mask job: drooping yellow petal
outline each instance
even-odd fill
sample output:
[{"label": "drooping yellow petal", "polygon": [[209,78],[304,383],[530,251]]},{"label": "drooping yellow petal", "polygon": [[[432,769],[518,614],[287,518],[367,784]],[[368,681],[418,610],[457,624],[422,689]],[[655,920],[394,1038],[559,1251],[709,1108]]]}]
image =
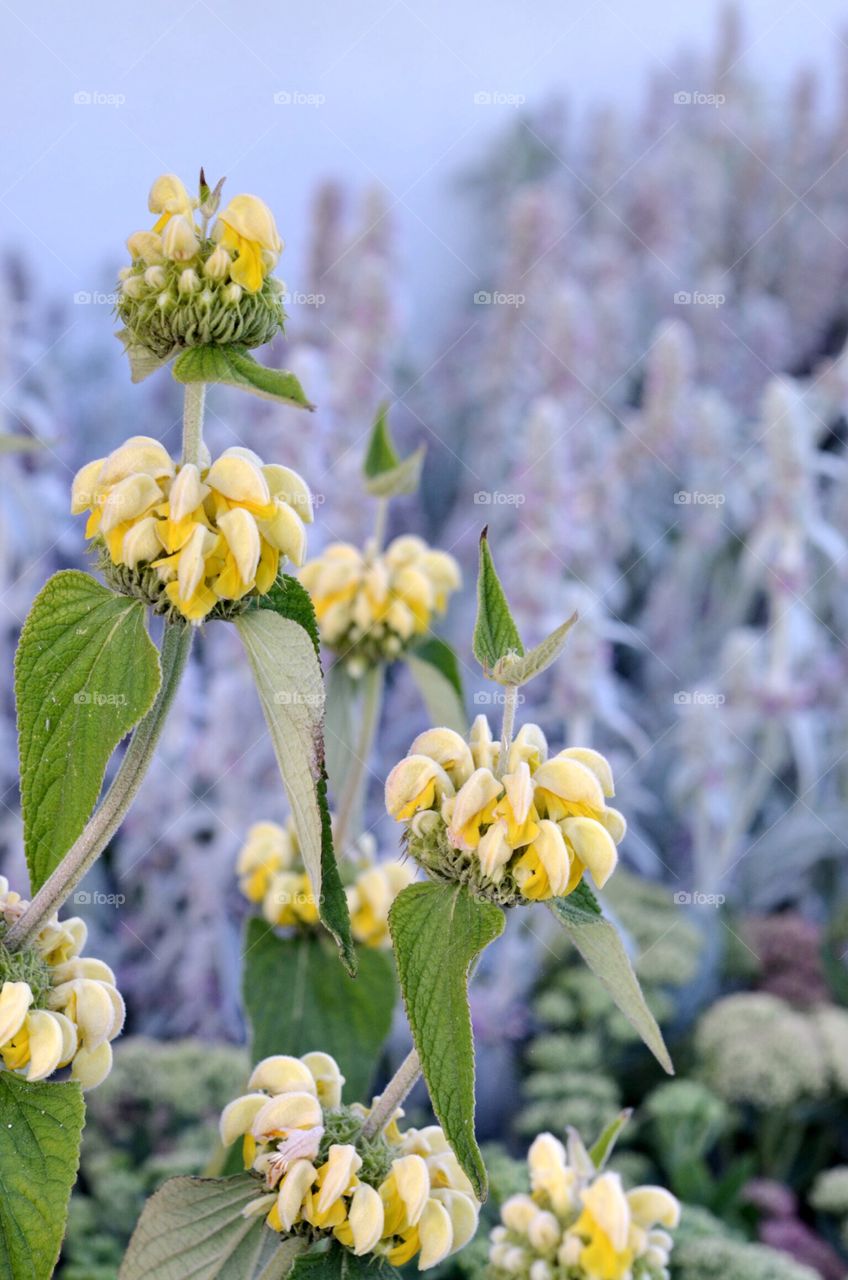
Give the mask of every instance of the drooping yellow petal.
[{"label": "drooping yellow petal", "polygon": [[255,1067],[248,1082],[248,1089],[253,1090],[264,1090],[274,1096],[289,1092],[306,1092],[317,1096],[317,1089],[312,1074],[304,1063],[298,1058],[286,1055],[273,1055],[262,1060]]}]

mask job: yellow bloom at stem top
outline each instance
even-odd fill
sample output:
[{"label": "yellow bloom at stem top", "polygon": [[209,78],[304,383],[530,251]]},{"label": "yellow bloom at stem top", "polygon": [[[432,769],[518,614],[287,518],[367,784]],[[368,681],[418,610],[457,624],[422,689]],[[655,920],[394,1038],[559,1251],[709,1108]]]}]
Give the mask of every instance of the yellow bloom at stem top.
[{"label": "yellow bloom at stem top", "polygon": [[501,1206],[501,1223],[490,1232],[489,1268],[495,1280],[641,1280],[669,1280],[668,1262],[673,1243],[670,1233],[679,1223],[680,1206],[672,1194],[660,1186],[641,1186],[626,1192],[618,1173],[596,1170],[581,1140],[572,1131],[568,1149],[551,1133],[543,1133],[533,1141],[528,1154],[530,1193],[513,1195]]},{"label": "yellow bloom at stem top", "polygon": [[275,267],[283,248],[271,210],[258,196],[238,195],[232,199],[225,209],[220,213],[212,236],[234,259],[230,267],[230,277],[250,293],[256,293],[261,287],[265,276]]},{"label": "yellow bloom at stem top", "polygon": [[312,521],[311,496],[303,479],[288,467],[265,463],[252,451],[238,446],[226,450],[212,465],[175,464],[161,444],[148,436],[133,437],[107,457],[84,465],[73,481],[71,511],[75,514],[90,511],[85,537],[101,539],[112,564],[129,571],[139,583],[148,568],[167,605],[195,624],[201,622],[219,603],[239,601],[249,594],[264,594],[271,588],[286,557],[299,566],[304,560],[306,544],[305,524]]},{"label": "yellow bloom at stem top", "polygon": [[257,1177],[259,1195],[243,1209],[245,1216],[263,1215],[269,1227],[284,1234],[307,1231],[312,1237],[333,1237],[357,1255],[373,1254],[399,1266],[417,1257],[418,1270],[427,1270],[464,1246],[476,1231],[480,1205],[438,1125],[402,1133],[394,1117],[382,1135],[358,1147],[357,1139],[368,1110],[359,1105],[341,1105],[343,1079],[335,1061],[326,1053],[314,1052],[298,1058],[277,1054],[258,1063],[248,1083],[248,1093],[229,1104],[221,1115],[220,1132],[225,1147],[241,1138],[245,1167]]},{"label": "yellow bloom at stem top", "polygon": [[500,744],[494,740],[486,716],[477,717],[467,740],[453,730],[441,728],[426,731],[413,742],[408,755],[393,768],[386,782],[385,800],[388,813],[406,826],[407,851],[425,868],[456,874],[470,868],[477,887],[491,890],[503,904],[521,899],[540,900],[571,894],[588,869],[599,888],[605,884],[617,865],[617,848],[627,828],[623,816],[606,802],[614,794],[611,768],[602,754],[587,748],[568,748],[549,758],[546,739],[536,724],[524,724],[510,747],[508,759],[500,762]]},{"label": "yellow bloom at stem top", "polygon": [[[265,919],[271,924],[282,927],[310,927],[318,924],[318,911],[310,880],[303,865],[296,832],[291,822],[286,828],[271,822],[258,822],[249,829],[246,841],[239,853],[236,867],[241,891],[252,902],[260,905]],[[372,843],[364,837],[359,841],[356,858],[343,861],[339,870],[347,880],[346,891],[353,935],[357,942],[373,948],[388,948],[391,943],[388,925],[388,912],[396,896],[415,878],[415,868],[408,863],[375,861]]]},{"label": "yellow bloom at stem top", "polygon": [[[74,916],[61,921],[54,914],[38,932],[33,942],[14,954],[3,951],[0,934],[0,1069],[15,1071],[30,1081],[44,1080],[58,1070],[70,1066],[71,1076],[85,1088],[96,1087],[109,1073],[112,1062],[111,1041],[121,1033],[126,1012],[111,969],[102,961],[81,955],[88,932],[83,920]],[[4,932],[30,905],[11,890],[5,877],[0,876],[0,926]]]},{"label": "yellow bloom at stem top", "polygon": [[424,540],[411,534],[395,538],[382,553],[369,543],[363,551],[348,543],[334,543],[303,567],[300,577],[313,599],[323,642],[338,654],[353,674],[361,674],[368,666],[397,658],[410,643],[427,632],[435,618],[445,613],[450,595],[462,585],[459,566],[451,555],[429,547]]}]

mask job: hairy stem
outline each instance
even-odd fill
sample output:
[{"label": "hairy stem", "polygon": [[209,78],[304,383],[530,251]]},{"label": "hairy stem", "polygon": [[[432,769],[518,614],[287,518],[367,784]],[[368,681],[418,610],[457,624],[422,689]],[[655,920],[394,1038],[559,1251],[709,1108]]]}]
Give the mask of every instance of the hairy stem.
[{"label": "hairy stem", "polygon": [[505,685],[504,690],[504,704],[500,753],[498,764],[498,776],[502,776],[507,769],[508,757],[513,735],[517,703],[518,685]]},{"label": "hairy stem", "polygon": [[389,499],[385,497],[378,498],[375,520],[375,525],[373,537],[375,548],[375,553],[379,554],[382,551],[386,533],[388,519],[389,503]]},{"label": "hairy stem", "polygon": [[341,855],[344,851],[345,844],[351,835],[351,828],[361,807],[363,787],[381,712],[385,670],[381,664],[370,669],[363,678],[364,691],[361,709],[360,732],[346,776],[339,801],[334,836],[336,847]]},{"label": "hairy stem", "polygon": [[136,728],[119,769],[102,802],[63,859],[36,894],[27,909],[9,929],[2,941],[9,950],[20,948],[34,935],[68,898],[116,833],[140,787],[152,760],[155,749],[182,675],[191,648],[193,627],[180,621],[166,623],[161,652],[162,680],[154,705]]},{"label": "hairy stem", "polygon": [[182,462],[200,465],[203,443],[203,427],[206,383],[186,383],[184,398],[182,446]]},{"label": "hairy stem", "polygon": [[383,1092],[374,1102],[372,1109],[363,1126],[362,1133],[363,1138],[368,1139],[375,1137],[385,1127],[421,1076],[421,1065],[417,1051],[413,1048],[400,1065]]}]

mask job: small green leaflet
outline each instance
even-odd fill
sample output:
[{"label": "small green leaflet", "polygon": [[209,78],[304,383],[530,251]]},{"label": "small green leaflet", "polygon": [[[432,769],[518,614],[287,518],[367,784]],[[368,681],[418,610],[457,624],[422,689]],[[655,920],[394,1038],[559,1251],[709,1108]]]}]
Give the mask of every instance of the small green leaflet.
[{"label": "small green leaflet", "polygon": [[153,704],[162,677],[157,651],[146,631],[144,604],[113,593],[84,573],[71,569],[52,576],[35,599],[21,633],[15,664],[15,680],[25,849],[33,892],[42,885],[83,829],[98,799],[108,759],[122,738],[140,721]]},{"label": "small green leaflet", "polygon": [[261,918],[249,919],[244,942],[243,997],[251,1028],[251,1063],[278,1053],[300,1056],[318,1047],[334,1056],[346,1079],[345,1100],[366,1102],[380,1049],[390,1030],[398,990],[390,952],[363,947],[358,954],[358,972],[355,980],[346,979],[339,972],[337,955],[327,935],[282,937]]},{"label": "small green leaflet", "polygon": [[295,1259],[307,1244],[300,1238],[284,1239],[265,1225],[263,1216],[242,1217],[243,1207],[263,1192],[262,1182],[245,1172],[230,1178],[212,1179],[181,1177],[170,1179],[147,1201],[129,1245],[119,1273],[119,1280],[282,1280],[290,1272]]},{"label": "small green leaflet", "polygon": [[131,381],[135,384],[139,384],[172,360],[179,349],[176,345],[166,356],[160,357],[141,344],[133,341],[129,329],[122,329],[114,335],[121,341],[130,364],[131,374]]},{"label": "small green leaflet", "polygon": [[674,1069],[658,1024],[649,1009],[617,929],[603,914],[596,898],[587,884],[583,881],[570,896],[548,900],[545,904],[562,926],[583,959],[657,1059],[667,1073],[674,1074]]},{"label": "small green leaflet", "polygon": [[492,903],[473,897],[466,887],[428,882],[407,886],[393,903],[389,918],[396,961],[407,1014],[435,1113],[479,1200],[486,1199],[487,1175],[474,1134],[474,1049],[467,989],[470,967],[482,950],[504,930],[504,912]]},{"label": "small green leaflet", "polygon": [[75,1083],[33,1083],[5,1070],[0,1077],[0,1275],[18,1280],[48,1280],[53,1275],[64,1233],[69,1197],[76,1177],[85,1108],[80,1087]]},{"label": "small green leaflet", "polygon": [[447,643],[436,637],[431,637],[408,651],[405,656],[405,660],[424,701],[433,724],[453,729],[464,736],[468,729],[468,720],[465,710],[463,691],[458,662],[455,653]]},{"label": "small green leaflet", "polygon": [[369,441],[363,466],[365,478],[372,479],[386,472],[394,470],[401,462],[392,442],[387,421],[388,406],[385,402],[379,406]]},{"label": "small green leaflet", "polygon": [[178,356],[173,365],[173,376],[180,383],[202,382],[227,384],[252,393],[263,398],[310,410],[315,407],[307,398],[299,381],[292,372],[270,369],[260,364],[239,346],[204,345],[190,348]]},{"label": "small green leaflet", "polygon": [[323,736],[325,694],[318,650],[318,631],[310,595],[297,580],[284,575],[253,609],[240,616],[235,623],[244,644],[268,726],[299,837],[304,862],[319,900],[321,919],[336,939],[345,966],[352,975],[357,970],[346,899],[334,852],[328,803]]},{"label": "small green leaflet", "polygon": [[420,485],[421,472],[426,451],[425,445],[420,447],[404,459],[400,459],[392,441],[387,420],[388,407],[385,403],[380,406],[371,434],[363,466],[366,488],[373,496],[385,498],[415,493]]},{"label": "small green leaflet", "polygon": [[589,1155],[596,1169],[601,1171],[612,1154],[618,1138],[632,1116],[632,1109],[624,1109],[613,1121],[608,1124],[589,1151]]},{"label": "small green leaflet", "polygon": [[576,623],[578,616],[576,611],[571,617],[552,632],[548,637],[522,656],[512,653],[506,655],[497,662],[491,673],[493,679],[505,685],[522,686],[552,665],[563,651],[568,634],[572,626]]},{"label": "small green leaflet", "polygon": [[522,657],[524,650],[517,627],[512,617],[506,596],[495,568],[488,542],[488,530],[484,528],[480,540],[479,568],[477,587],[477,614],[473,637],[473,653],[482,666],[485,674],[490,675],[498,661],[512,652]]}]

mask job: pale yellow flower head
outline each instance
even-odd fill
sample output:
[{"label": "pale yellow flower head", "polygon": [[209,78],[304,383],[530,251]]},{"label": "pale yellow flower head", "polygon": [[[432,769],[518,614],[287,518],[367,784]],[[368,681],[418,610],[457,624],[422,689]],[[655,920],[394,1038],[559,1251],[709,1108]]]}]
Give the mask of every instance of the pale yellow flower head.
[{"label": "pale yellow flower head", "polygon": [[680,1207],[674,1196],[664,1188],[645,1185],[626,1192],[618,1173],[596,1170],[577,1134],[571,1133],[569,1148],[575,1158],[572,1164],[562,1142],[548,1133],[537,1136],[528,1153],[529,1194],[512,1195],[501,1207],[501,1224],[490,1232],[489,1263],[495,1280],[506,1280],[506,1276],[529,1280],[597,1280],[667,1280],[669,1257],[673,1243],[669,1233],[679,1222]]},{"label": "pale yellow flower head", "polygon": [[617,866],[617,845],[627,829],[622,815],[606,803],[614,791],[610,765],[600,753],[586,748],[568,748],[549,758],[545,737],[538,725],[524,724],[511,744],[505,769],[500,768],[500,748],[485,716],[478,716],[466,740],[450,729],[431,729],[414,740],[409,754],[392,769],[386,781],[385,798],[387,813],[407,826],[407,850],[425,868],[460,877],[468,870],[476,887],[502,904],[566,896],[576,888],[587,870],[601,889]]},{"label": "pale yellow flower head", "polygon": [[[81,956],[87,933],[84,922],[77,917],[59,921],[56,915],[49,919],[27,947],[13,954],[4,954],[0,960],[0,1069],[15,1071],[30,1081],[44,1080],[60,1069],[70,1067],[70,1075],[85,1088],[95,1087],[108,1075],[112,1062],[111,1043],[123,1028],[125,1010],[112,970],[100,960]],[[10,890],[6,878],[0,876],[0,913],[7,921],[20,915],[28,904]]]},{"label": "pale yellow flower head", "polygon": [[[261,906],[263,915],[270,924],[281,927],[314,928],[318,925],[318,905],[303,863],[294,825],[291,821],[286,827],[270,822],[259,822],[249,829],[246,841],[239,853],[236,866],[241,891],[251,902]],[[408,862],[376,862],[371,842],[364,836],[341,865],[354,939],[362,945],[375,948],[388,948],[391,944],[388,926],[388,914],[395,897],[415,878],[415,866]]]},{"label": "pale yellow flower head", "polygon": [[355,1133],[368,1111],[358,1104],[348,1108],[341,1103],[341,1075],[331,1055],[315,1052],[296,1058],[278,1054],[258,1064],[249,1080],[249,1092],[226,1106],[220,1121],[221,1140],[228,1146],[241,1138],[245,1167],[257,1180],[257,1195],[244,1209],[245,1216],[262,1215],[270,1228],[285,1234],[307,1230],[314,1237],[333,1237],[357,1256],[374,1255],[398,1267],[416,1258],[419,1271],[429,1269],[464,1246],[476,1231],[479,1206],[439,1127],[401,1132],[395,1118],[381,1136],[359,1150]]},{"label": "pale yellow flower head", "polygon": [[266,276],[276,265],[283,248],[271,210],[259,197],[251,195],[236,195],[219,215],[213,236],[233,258],[230,268],[230,277],[249,293],[258,293]]},{"label": "pale yellow flower head", "polygon": [[361,674],[368,666],[394,660],[416,640],[421,638],[445,611],[450,596],[462,583],[458,564],[449,554],[431,549],[423,539],[408,534],[393,541],[380,553],[370,544],[362,551],[348,543],[330,544],[321,555],[305,564],[300,577],[312,596],[323,642],[337,653],[353,674]]},{"label": "pale yellow flower head", "polygon": [[158,440],[135,436],[104,459],[87,464],[76,474],[72,489],[71,513],[90,512],[85,536],[101,538],[111,564],[127,571],[116,584],[125,589],[136,587],[141,598],[164,597],[164,608],[171,607],[193,623],[200,623],[217,606],[269,591],[287,558],[296,566],[303,563],[306,546],[305,524],[313,518],[308,486],[296,472],[276,464],[265,464],[252,450],[230,447],[210,466],[176,465]]}]

